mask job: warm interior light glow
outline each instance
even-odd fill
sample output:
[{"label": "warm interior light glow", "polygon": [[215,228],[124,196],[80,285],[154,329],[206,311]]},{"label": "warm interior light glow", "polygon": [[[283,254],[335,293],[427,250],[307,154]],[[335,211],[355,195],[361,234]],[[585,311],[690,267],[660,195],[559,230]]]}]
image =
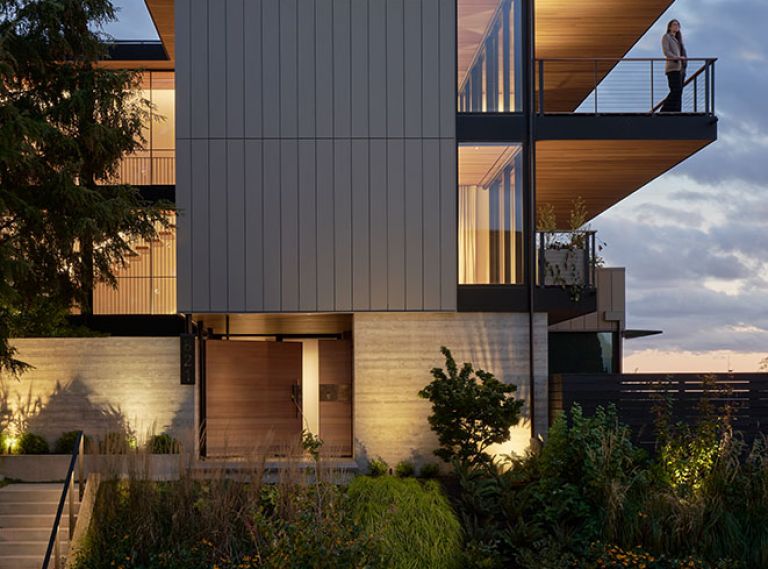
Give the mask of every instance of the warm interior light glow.
[{"label": "warm interior light glow", "polygon": [[518,284],[522,278],[521,257],[519,253],[522,241],[522,191],[520,162],[522,155],[519,144],[497,145],[459,146],[459,284]]}]

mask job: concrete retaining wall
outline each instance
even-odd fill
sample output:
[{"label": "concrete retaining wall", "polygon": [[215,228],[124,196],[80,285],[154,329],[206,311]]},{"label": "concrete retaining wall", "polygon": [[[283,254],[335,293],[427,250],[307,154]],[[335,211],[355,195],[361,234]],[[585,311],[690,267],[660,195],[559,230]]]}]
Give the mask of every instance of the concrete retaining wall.
[{"label": "concrete retaining wall", "polygon": [[65,338],[17,339],[12,342],[18,350],[18,358],[34,366],[18,380],[3,376],[0,404],[11,424],[11,430],[18,432],[28,431],[44,436],[52,445],[62,432],[83,429],[89,436],[96,437],[107,432],[127,429],[135,433],[140,442],[149,432],[169,432],[182,441],[186,448],[192,449],[194,386],[180,386],[179,338],[139,338],[110,337],[106,338]]},{"label": "concrete retaining wall", "polygon": [[[438,443],[427,422],[431,404],[416,395],[431,380],[430,370],[445,363],[439,351],[441,346],[447,346],[459,364],[466,361],[495,374],[497,378],[518,386],[517,396],[529,402],[529,351],[527,314],[499,313],[357,313],[354,317],[354,421],[355,455],[361,466],[370,458],[381,456],[393,467],[401,460],[408,459],[418,463],[439,461],[432,453]],[[536,314],[534,329],[536,392],[536,425],[547,425],[547,314]],[[502,453],[523,452],[529,445],[531,433],[530,422],[526,420],[512,430],[510,441],[497,451]]]}]

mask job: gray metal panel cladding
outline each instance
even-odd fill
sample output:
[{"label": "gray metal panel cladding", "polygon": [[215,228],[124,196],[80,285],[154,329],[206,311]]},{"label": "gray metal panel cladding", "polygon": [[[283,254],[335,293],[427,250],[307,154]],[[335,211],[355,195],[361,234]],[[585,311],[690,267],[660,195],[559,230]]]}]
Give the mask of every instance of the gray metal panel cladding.
[{"label": "gray metal panel cladding", "polygon": [[189,312],[268,312],[456,310],[456,273],[455,10],[451,0],[178,0],[176,7],[177,43],[177,163],[179,311]]}]

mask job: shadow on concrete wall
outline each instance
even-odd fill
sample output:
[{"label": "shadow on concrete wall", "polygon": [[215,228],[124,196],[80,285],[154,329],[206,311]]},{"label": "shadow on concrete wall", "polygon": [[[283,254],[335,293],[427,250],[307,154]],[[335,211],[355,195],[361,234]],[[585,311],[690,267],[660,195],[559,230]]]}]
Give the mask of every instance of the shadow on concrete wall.
[{"label": "shadow on concrete wall", "polygon": [[99,439],[108,433],[122,433],[142,440],[150,435],[167,432],[181,441],[186,448],[192,448],[193,434],[193,417],[192,410],[194,395],[193,389],[189,388],[169,425],[156,425],[147,433],[138,433],[119,403],[93,404],[91,390],[81,378],[77,377],[64,385],[58,381],[50,394],[42,393],[32,381],[26,390],[11,389],[7,381],[0,382],[0,431],[9,431],[17,434],[29,432],[42,436],[52,445],[65,432],[82,430],[92,439]]},{"label": "shadow on concrete wall", "polygon": [[63,387],[59,381],[43,405],[42,403],[36,413],[28,417],[27,422],[28,431],[38,434],[53,442],[64,432],[82,430],[92,436],[98,436],[110,432],[118,432],[134,435],[130,424],[119,405],[102,406],[93,404],[90,399],[90,390],[81,379],[77,377]]},{"label": "shadow on concrete wall", "polygon": [[176,438],[183,446],[183,448],[191,452],[194,447],[195,437],[196,437],[194,425],[194,390],[196,387],[191,386],[185,387],[184,398],[176,411],[170,424],[163,430]]}]

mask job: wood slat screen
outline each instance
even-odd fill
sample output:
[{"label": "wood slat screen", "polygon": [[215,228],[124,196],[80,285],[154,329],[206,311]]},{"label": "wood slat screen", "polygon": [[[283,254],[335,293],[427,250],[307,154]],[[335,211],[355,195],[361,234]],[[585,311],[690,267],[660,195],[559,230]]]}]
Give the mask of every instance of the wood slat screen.
[{"label": "wood slat screen", "polygon": [[117,284],[116,289],[105,283],[98,283],[94,289],[94,314],[100,315],[163,314],[176,314],[176,251],[175,216],[171,216],[172,227],[164,228],[158,223],[156,227],[158,239],[154,241],[137,240],[132,245],[135,255],[126,258],[125,266],[114,268]]},{"label": "wood slat screen", "polygon": [[[620,420],[631,428],[638,443],[649,448],[654,447],[654,405],[667,398],[672,402],[672,420],[693,423],[701,417],[698,408],[706,389],[710,399],[717,409],[730,404],[735,410],[734,429],[740,432],[749,440],[768,426],[768,373],[696,374],[685,374],[558,374],[550,377],[550,419],[554,418],[559,412],[570,410],[574,403],[579,403],[586,415],[592,415],[599,405],[605,407],[612,403],[616,406]],[[713,377],[711,383],[704,380],[706,375]]]}]

